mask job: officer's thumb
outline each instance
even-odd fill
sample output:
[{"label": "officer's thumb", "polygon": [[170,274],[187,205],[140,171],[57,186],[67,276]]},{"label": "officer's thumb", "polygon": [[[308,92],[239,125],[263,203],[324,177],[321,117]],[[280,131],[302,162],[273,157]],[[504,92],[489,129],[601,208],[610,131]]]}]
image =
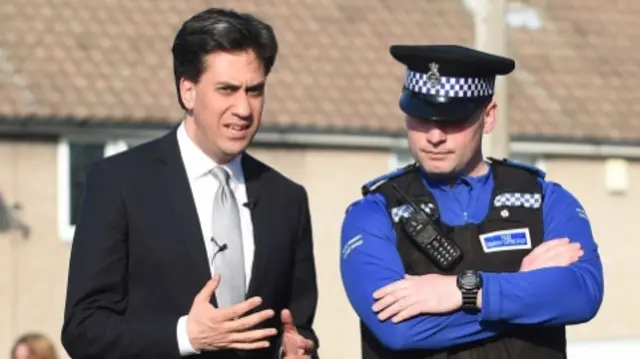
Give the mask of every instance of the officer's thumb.
[{"label": "officer's thumb", "polygon": [[210,303],[211,298],[213,294],[219,285],[221,279],[219,274],[215,274],[211,279],[207,281],[207,282],[201,290],[196,296],[195,301],[207,303]]}]

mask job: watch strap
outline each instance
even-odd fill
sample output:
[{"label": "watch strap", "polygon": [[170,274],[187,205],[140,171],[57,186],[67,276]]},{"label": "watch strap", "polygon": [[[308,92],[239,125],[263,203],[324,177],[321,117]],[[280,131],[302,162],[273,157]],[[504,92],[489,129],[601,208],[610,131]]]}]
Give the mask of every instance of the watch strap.
[{"label": "watch strap", "polygon": [[477,307],[477,302],[478,290],[476,289],[474,290],[467,290],[461,291],[462,295],[462,308],[465,309],[476,309]]}]

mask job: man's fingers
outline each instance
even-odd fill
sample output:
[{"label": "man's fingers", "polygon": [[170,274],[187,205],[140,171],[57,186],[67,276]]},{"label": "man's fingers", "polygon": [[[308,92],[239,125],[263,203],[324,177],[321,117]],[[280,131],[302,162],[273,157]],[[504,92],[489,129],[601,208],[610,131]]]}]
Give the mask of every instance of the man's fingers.
[{"label": "man's fingers", "polygon": [[399,313],[392,317],[392,322],[394,323],[398,323],[404,321],[417,315],[420,314],[419,309],[418,311],[417,306],[413,305],[411,306],[410,306],[404,310],[400,311]]},{"label": "man's fingers", "polygon": [[372,307],[372,310],[377,313],[392,305],[397,301],[401,299],[405,296],[405,290],[400,290],[388,293],[383,297],[377,300]]},{"label": "man's fingers", "polygon": [[304,338],[303,337],[300,341],[300,348],[304,350],[304,351],[308,351],[313,350],[314,346],[314,342],[308,339]]},{"label": "man's fingers", "polygon": [[277,330],[274,328],[269,328],[265,329],[260,329],[242,332],[238,332],[229,334],[229,341],[233,343],[250,343],[263,340],[267,338],[275,336],[277,334]]},{"label": "man's fingers", "polygon": [[262,302],[262,297],[253,297],[245,301],[234,305],[228,308],[221,309],[224,320],[229,320],[234,319],[240,317],[249,311],[259,306]]},{"label": "man's fingers", "polygon": [[373,295],[374,299],[379,299],[386,296],[387,295],[402,288],[405,288],[408,284],[406,280],[399,280],[384,287],[377,290]]},{"label": "man's fingers", "polygon": [[241,350],[253,350],[267,348],[271,345],[268,341],[257,341],[259,342],[245,343],[233,343],[228,346],[228,348],[232,349]]},{"label": "man's fingers", "polygon": [[283,309],[281,313],[281,320],[286,329],[297,331],[293,317],[291,312],[287,309]]},{"label": "man's fingers", "polygon": [[546,241],[541,244],[534,249],[530,254],[531,255],[543,255],[544,253],[548,253],[552,251],[556,248],[560,246],[565,245],[569,243],[569,239],[567,238],[557,238],[559,239],[555,239],[548,241]]},{"label": "man's fingers", "polygon": [[566,266],[575,263],[584,253],[580,247],[576,245],[577,246],[566,247],[554,254],[549,256],[550,257],[543,262],[549,266]]},{"label": "man's fingers", "polygon": [[232,331],[238,332],[246,330],[253,327],[262,322],[274,316],[274,311],[270,309],[267,309],[250,315],[245,317],[227,322],[228,327]]},{"label": "man's fingers", "polygon": [[585,253],[580,247],[580,243],[571,243],[555,248],[553,252],[545,253],[541,255],[534,257],[527,266],[528,269],[538,269],[552,267],[562,267],[570,265],[578,261],[580,257]]},{"label": "man's fingers", "polygon": [[552,240],[543,243],[537,247],[530,253],[525,257],[527,260],[522,262],[532,264],[526,267],[536,267],[535,263],[547,262],[550,258],[558,255],[558,254],[567,250],[576,250],[580,249],[581,245],[579,243],[575,242],[572,243],[568,238],[561,238]]},{"label": "man's fingers", "polygon": [[402,311],[406,309],[413,304],[410,298],[402,298],[378,314],[378,320],[384,321],[391,317],[396,315]]},{"label": "man's fingers", "polygon": [[198,294],[196,295],[195,300],[201,302],[210,303],[211,298],[213,294],[217,288],[219,284],[221,279],[219,274],[215,274],[204,286]]}]

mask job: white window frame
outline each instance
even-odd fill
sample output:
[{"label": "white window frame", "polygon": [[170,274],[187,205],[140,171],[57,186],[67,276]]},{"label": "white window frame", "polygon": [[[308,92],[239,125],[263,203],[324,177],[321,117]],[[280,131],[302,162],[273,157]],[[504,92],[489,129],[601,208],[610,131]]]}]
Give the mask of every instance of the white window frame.
[{"label": "white window frame", "polygon": [[120,139],[109,139],[102,137],[64,137],[59,140],[57,148],[57,194],[58,230],[60,239],[65,242],[72,242],[75,230],[75,225],[71,225],[70,210],[71,206],[70,191],[70,165],[70,143],[76,142],[95,143],[104,143],[104,158],[126,150],[130,147],[127,144],[135,141],[127,141]]}]

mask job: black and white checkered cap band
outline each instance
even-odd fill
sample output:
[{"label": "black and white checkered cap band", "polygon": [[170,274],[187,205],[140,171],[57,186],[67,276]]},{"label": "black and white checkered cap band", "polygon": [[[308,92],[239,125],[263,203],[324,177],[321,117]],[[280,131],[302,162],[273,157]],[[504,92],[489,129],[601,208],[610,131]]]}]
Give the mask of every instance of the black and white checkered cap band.
[{"label": "black and white checkered cap band", "polygon": [[495,77],[466,78],[439,76],[440,81],[434,85],[429,83],[428,74],[408,70],[406,75],[404,87],[413,92],[429,95],[450,97],[455,98],[472,98],[493,95]]}]

